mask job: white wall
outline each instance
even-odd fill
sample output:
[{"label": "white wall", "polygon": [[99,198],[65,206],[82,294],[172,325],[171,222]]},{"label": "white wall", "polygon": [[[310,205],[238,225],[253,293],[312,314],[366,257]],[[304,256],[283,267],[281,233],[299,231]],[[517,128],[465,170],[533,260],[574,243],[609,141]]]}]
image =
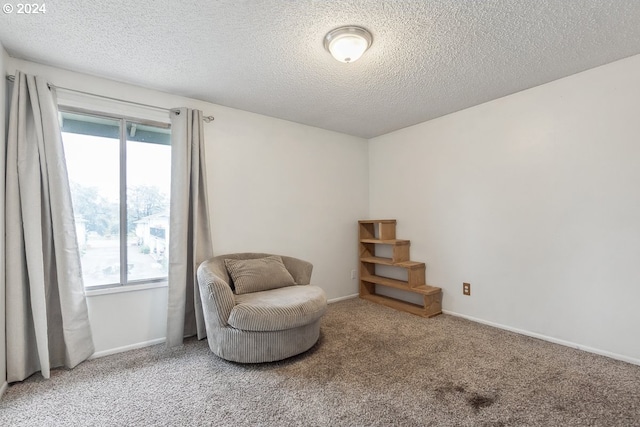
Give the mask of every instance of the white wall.
[{"label": "white wall", "polygon": [[[639,161],[640,55],[370,140],[369,149],[365,140],[229,108],[5,57],[5,69],[11,74],[17,69],[44,76],[56,85],[167,108],[182,106],[199,108],[217,118],[212,124],[205,124],[214,249],[217,254],[236,251],[266,251],[301,257],[315,263],[313,281],[323,287],[331,299],[352,294],[358,290],[349,273],[357,264],[355,220],[366,217],[397,217],[399,238],[412,239],[412,259],[427,261],[427,281],[444,289],[444,310],[559,340],[632,361],[640,361],[640,344],[634,327],[640,323],[637,258],[640,253],[640,221]],[[89,307],[98,352],[102,354],[163,339],[165,328],[166,287],[89,297]],[[462,297],[461,282],[472,282],[472,297]]]},{"label": "white wall", "polygon": [[[444,310],[573,344],[640,364],[640,342],[638,338],[640,286],[640,56],[635,56],[370,140],[370,216],[398,218],[398,237],[411,239],[411,258],[427,262],[427,281],[444,289]],[[462,296],[462,281],[472,284],[472,297]]]},{"label": "white wall", "polygon": [[[215,255],[231,252],[261,251],[295,256],[312,262],[314,266],[312,282],[324,288],[330,299],[357,293],[357,283],[349,277],[357,265],[357,220],[368,215],[368,142],[363,139],[212,104],[10,58],[7,65],[8,72],[13,73],[16,69],[43,76],[55,85],[166,108],[183,106],[201,109],[207,115],[215,115],[215,121],[205,125],[209,192]],[[166,318],[166,288],[89,297],[89,309],[97,352],[104,354],[119,348],[157,341],[164,337]]]},{"label": "white wall", "polygon": [[[5,257],[5,244],[4,240],[5,232],[5,223],[4,214],[5,210],[4,201],[4,178],[0,189],[0,397],[5,389],[6,379],[6,347],[5,324],[5,267],[4,263]],[[6,106],[9,96],[6,92],[6,81],[3,72],[0,76],[3,79],[0,83],[0,141],[2,141],[2,149],[0,149],[0,174],[4,177],[5,173],[5,158],[6,130],[7,110]],[[0,42],[0,71],[4,71],[8,56]]]}]

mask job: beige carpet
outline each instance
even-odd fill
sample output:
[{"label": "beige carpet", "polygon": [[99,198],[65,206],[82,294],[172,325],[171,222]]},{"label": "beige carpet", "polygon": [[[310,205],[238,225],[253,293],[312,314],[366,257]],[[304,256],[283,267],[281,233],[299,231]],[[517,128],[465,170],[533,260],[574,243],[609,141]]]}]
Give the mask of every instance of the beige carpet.
[{"label": "beige carpet", "polygon": [[56,370],[48,382],[36,375],[24,382],[11,386],[0,402],[0,426],[176,426],[199,425],[228,426],[632,426],[640,426],[640,367],[507,332],[446,315],[424,319],[356,299],[333,304],[323,322],[321,341],[306,354],[281,362],[261,365],[242,365],[226,362],[211,354],[205,341],[190,340],[180,349],[168,350],[161,345],[85,362],[72,371]]}]

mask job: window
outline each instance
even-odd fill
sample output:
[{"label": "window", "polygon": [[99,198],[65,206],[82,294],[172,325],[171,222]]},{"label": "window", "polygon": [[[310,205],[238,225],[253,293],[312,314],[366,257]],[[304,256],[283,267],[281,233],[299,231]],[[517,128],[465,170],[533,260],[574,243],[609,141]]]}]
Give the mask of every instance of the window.
[{"label": "window", "polygon": [[169,125],[139,121],[72,110],[61,109],[60,115],[62,135],[73,205],[85,287],[101,287],[166,280],[168,268],[169,206],[171,158]]}]

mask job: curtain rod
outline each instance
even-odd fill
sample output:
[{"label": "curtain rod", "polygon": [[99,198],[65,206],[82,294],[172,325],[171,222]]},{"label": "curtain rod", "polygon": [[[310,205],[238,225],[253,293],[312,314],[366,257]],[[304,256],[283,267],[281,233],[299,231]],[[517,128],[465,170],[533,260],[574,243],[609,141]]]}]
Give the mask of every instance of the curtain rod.
[{"label": "curtain rod", "polygon": [[[140,103],[131,101],[127,101],[115,98],[102,95],[99,95],[79,90],[62,87],[48,83],[49,88],[53,87],[54,88],[86,95],[105,99],[114,101],[127,103],[153,109],[169,112],[174,112],[179,115],[179,110],[173,109],[168,109],[148,104]],[[202,120],[207,123],[214,121],[214,116],[203,116]],[[11,82],[15,81],[15,75],[7,75],[6,79]]]}]

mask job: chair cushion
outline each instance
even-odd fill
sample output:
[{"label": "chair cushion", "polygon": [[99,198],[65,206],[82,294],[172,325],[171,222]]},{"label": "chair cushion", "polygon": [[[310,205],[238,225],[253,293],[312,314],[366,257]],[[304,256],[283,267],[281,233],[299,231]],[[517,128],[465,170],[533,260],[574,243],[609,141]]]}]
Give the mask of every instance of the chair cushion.
[{"label": "chair cushion", "polygon": [[284,265],[280,256],[268,256],[263,258],[251,259],[225,259],[225,265],[230,276],[234,284],[235,292],[237,295],[267,290],[294,285],[295,281]]},{"label": "chair cushion", "polygon": [[244,294],[235,296],[236,304],[232,310],[228,321],[229,325],[237,329],[249,331],[275,331],[289,329],[308,324],[317,320],[325,313],[327,306],[327,300],[324,292],[321,288],[311,285],[296,285],[267,291]]}]

